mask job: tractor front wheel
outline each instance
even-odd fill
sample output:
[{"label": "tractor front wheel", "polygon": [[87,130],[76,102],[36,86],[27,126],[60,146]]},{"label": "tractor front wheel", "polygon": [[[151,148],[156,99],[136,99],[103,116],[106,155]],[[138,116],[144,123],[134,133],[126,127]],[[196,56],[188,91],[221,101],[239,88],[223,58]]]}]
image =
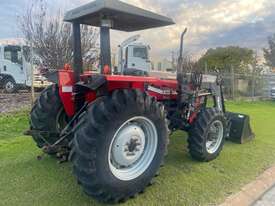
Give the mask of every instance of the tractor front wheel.
[{"label": "tractor front wheel", "polygon": [[146,94],[136,90],[117,90],[109,97],[105,97],[98,99],[91,105],[86,114],[82,118],[76,128],[75,137],[72,145],[71,158],[74,168],[74,172],[83,188],[86,193],[91,196],[102,202],[117,203],[128,199],[143,191],[149,185],[159,169],[165,154],[168,141],[168,131],[164,107]]},{"label": "tractor front wheel", "polygon": [[216,158],[220,153],[223,147],[225,139],[226,129],[226,121],[223,113],[215,108],[207,108],[200,112],[196,120],[191,127],[189,131],[188,143],[189,151],[193,158],[199,161],[207,162],[212,160]]}]

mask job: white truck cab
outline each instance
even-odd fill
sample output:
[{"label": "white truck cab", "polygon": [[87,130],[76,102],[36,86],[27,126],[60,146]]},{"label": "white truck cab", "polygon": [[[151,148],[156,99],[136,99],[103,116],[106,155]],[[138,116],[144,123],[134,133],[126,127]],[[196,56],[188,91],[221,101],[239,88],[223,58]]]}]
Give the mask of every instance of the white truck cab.
[{"label": "white truck cab", "polygon": [[[32,81],[32,75],[30,59],[31,59],[30,54],[30,48],[26,46],[18,45],[0,44],[0,87],[7,93],[12,93],[18,90],[18,89],[22,89],[31,87]],[[43,88],[50,84],[45,78],[40,75],[38,70],[34,66],[34,88]]]},{"label": "white truck cab", "polygon": [[149,56],[149,52],[150,48],[149,45],[144,45],[146,44],[139,42],[135,42],[141,37],[138,35],[131,37],[126,40],[119,46],[118,61],[117,73],[127,75],[147,76],[148,74],[151,70],[151,62]]},{"label": "white truck cab", "polygon": [[0,45],[0,84],[6,92],[11,93],[15,91],[17,89],[22,87],[26,87],[31,85],[30,70],[29,71],[30,65],[30,64],[28,60],[29,52],[30,54],[30,50],[29,48],[25,46],[11,45]]}]

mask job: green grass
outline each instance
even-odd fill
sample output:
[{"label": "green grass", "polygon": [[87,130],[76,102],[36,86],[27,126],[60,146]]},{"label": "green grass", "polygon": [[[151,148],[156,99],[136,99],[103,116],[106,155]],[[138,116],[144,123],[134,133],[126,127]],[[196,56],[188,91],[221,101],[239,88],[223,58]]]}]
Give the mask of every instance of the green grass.
[{"label": "green grass", "polygon": [[[147,189],[145,193],[123,204],[128,206],[141,205],[151,206],[166,205],[208,205],[222,202],[226,196],[236,192],[245,184],[252,180],[267,168],[275,163],[275,102],[262,102],[248,103],[242,102],[240,103],[227,103],[228,110],[250,114],[253,129],[256,134],[255,141],[242,145],[235,144],[227,142],[223,151],[218,159],[209,163],[200,163],[192,160],[187,151],[186,134],[179,132],[175,133],[171,138],[171,143],[169,147],[169,154],[166,160],[166,166],[161,169],[161,175],[155,179],[155,184]],[[71,170],[71,164],[67,163],[59,165],[55,159],[47,156],[39,162],[35,157],[41,154],[31,139],[22,135],[22,133],[28,126],[27,112],[18,113],[0,116],[0,205],[21,206],[37,205],[42,206],[74,206],[79,205],[83,206],[87,205],[91,206],[98,205],[94,200],[86,196],[76,182]]]}]

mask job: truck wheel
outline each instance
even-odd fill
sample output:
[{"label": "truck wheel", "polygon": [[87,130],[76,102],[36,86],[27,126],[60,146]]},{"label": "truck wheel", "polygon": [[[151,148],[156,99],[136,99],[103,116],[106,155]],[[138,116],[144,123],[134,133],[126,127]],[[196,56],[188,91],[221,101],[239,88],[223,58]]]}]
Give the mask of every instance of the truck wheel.
[{"label": "truck wheel", "polygon": [[[47,145],[55,143],[59,138],[57,134],[61,132],[65,127],[67,123],[68,119],[65,112],[59,96],[58,89],[57,85],[52,85],[43,90],[39,97],[36,101],[31,111],[30,116],[31,130],[38,131],[42,131],[41,133],[35,132],[31,135],[39,148],[42,148]],[[50,152],[49,150],[48,154],[53,154],[56,152]],[[50,134],[46,132],[50,132],[51,136]]]},{"label": "truck wheel", "polygon": [[207,108],[200,113],[189,131],[188,143],[189,151],[192,157],[197,160],[206,162],[215,159],[220,153],[223,147],[225,139],[226,131],[226,121],[223,113],[218,110],[214,108]]},{"label": "truck wheel", "polygon": [[90,107],[86,115],[85,114],[76,127],[75,137],[73,141],[70,157],[73,163],[74,172],[79,182],[83,187],[85,193],[101,202],[115,203],[122,202],[135,195],[143,191],[151,182],[154,177],[157,173],[163,160],[168,142],[168,131],[165,114],[164,107],[157,102],[152,98],[143,93],[136,90],[116,90],[111,96],[102,98],[95,101]]},{"label": "truck wheel", "polygon": [[17,88],[17,86],[15,82],[12,78],[8,78],[4,83],[3,88],[5,93],[12,93],[16,92]]}]

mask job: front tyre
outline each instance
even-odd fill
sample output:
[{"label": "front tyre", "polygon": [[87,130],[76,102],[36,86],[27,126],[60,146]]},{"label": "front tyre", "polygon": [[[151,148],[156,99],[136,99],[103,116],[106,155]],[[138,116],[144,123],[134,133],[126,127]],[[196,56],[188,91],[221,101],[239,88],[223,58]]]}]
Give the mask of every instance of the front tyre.
[{"label": "front tyre", "polygon": [[115,203],[123,201],[141,192],[149,185],[159,169],[165,154],[168,141],[168,130],[163,106],[158,103],[152,98],[136,90],[117,90],[109,97],[104,97],[95,101],[90,107],[87,113],[80,121],[76,128],[75,136],[71,153],[71,158],[74,168],[74,172],[83,188],[86,193],[91,196],[102,202]]},{"label": "front tyre", "polygon": [[199,161],[206,162],[216,159],[222,150],[224,144],[226,133],[226,120],[224,114],[220,111],[215,108],[208,108],[201,111],[198,116],[196,120],[191,127],[189,131],[188,146],[190,154],[194,159]]},{"label": "front tyre", "polygon": [[16,83],[12,78],[8,78],[4,83],[3,88],[5,93],[15,93],[17,91],[17,87]]}]

